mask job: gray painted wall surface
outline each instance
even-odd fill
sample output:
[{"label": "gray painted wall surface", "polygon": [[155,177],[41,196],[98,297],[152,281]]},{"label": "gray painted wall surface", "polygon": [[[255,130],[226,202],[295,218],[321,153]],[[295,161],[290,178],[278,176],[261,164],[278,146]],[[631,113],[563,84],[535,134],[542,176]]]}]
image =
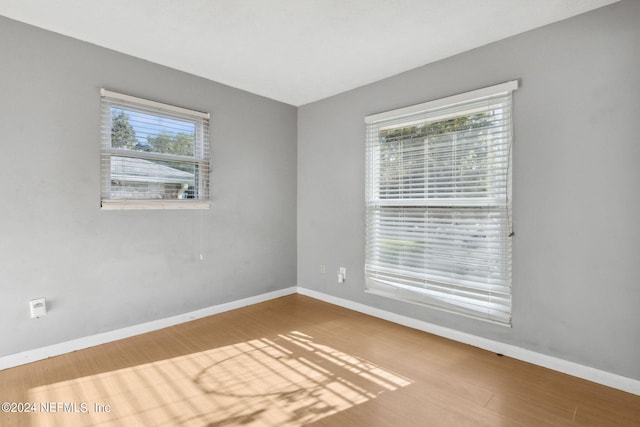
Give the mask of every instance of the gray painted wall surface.
[{"label": "gray painted wall surface", "polygon": [[[640,113],[640,1],[624,1],[605,8],[523,34],[300,108],[298,112],[298,285],[321,292],[640,380],[640,222],[640,140],[637,133]],[[513,328],[507,328],[364,293],[364,115],[390,110],[507,81],[519,78],[522,87],[514,94],[515,130],[513,180],[514,185],[513,216],[515,235],[513,242]],[[347,283],[337,284],[336,271],[340,265],[348,267]],[[327,265],[327,274],[320,274],[319,264]]]},{"label": "gray painted wall surface", "polygon": [[[0,342],[0,356],[137,324],[290,286],[296,283],[311,289],[637,379],[640,375],[640,323],[637,319],[640,302],[640,190],[640,146],[636,132],[640,109],[640,49],[640,2],[629,0],[499,42],[297,109],[287,105],[0,17],[0,177],[4,194],[0,207],[0,325],[4,334]],[[511,329],[364,294],[364,116],[519,78],[522,86],[515,94],[514,199],[514,321]],[[212,209],[204,212],[187,211],[108,212],[99,211],[99,87],[206,111],[212,112]],[[51,310],[45,319],[29,320],[27,300],[47,296]],[[340,265],[348,267],[347,283],[337,285],[335,272]],[[205,260],[199,262],[201,235]],[[320,263],[328,266],[325,275],[319,272]],[[296,250],[296,189],[297,193],[297,255]]]},{"label": "gray painted wall surface", "polygon": [[[190,75],[0,17],[0,187],[3,191],[0,206],[0,323],[1,327],[0,352],[2,356],[170,316],[296,285],[296,108]],[[212,173],[212,203],[209,211],[178,211],[100,211],[99,153],[100,99],[100,87],[211,113]],[[29,319],[28,299],[45,296],[51,308],[47,317],[37,320]],[[203,240],[204,261],[199,260],[201,231]]]}]

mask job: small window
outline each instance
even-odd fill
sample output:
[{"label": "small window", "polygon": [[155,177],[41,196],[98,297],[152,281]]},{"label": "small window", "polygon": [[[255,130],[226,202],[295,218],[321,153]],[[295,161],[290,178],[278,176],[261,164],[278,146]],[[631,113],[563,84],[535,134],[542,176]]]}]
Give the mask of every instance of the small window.
[{"label": "small window", "polygon": [[424,305],[504,325],[511,324],[511,197],[512,93],[517,87],[517,80],[512,82],[367,117],[366,256],[365,264],[367,291],[378,295]]},{"label": "small window", "polygon": [[102,117],[101,176],[102,185],[101,202],[102,209],[177,209],[186,208],[205,209],[209,207],[209,145],[208,136],[209,114],[182,108],[121,94],[101,89]]}]

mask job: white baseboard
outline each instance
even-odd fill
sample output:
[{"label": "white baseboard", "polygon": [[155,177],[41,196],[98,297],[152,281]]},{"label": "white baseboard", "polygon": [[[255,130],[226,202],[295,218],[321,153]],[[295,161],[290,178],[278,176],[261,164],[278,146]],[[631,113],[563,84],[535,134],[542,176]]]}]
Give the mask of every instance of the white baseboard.
[{"label": "white baseboard", "polygon": [[297,292],[304,295],[336,305],[419,330],[467,344],[483,349],[567,374],[640,396],[640,381],[626,377],[543,354],[522,348],[436,325],[348,300],[301,287],[297,287]]},{"label": "white baseboard", "polygon": [[292,294],[297,293],[409,327],[497,353],[617,389],[640,396],[640,381],[543,354],[526,349],[473,335],[394,313],[301,287],[294,287],[287,288],[190,312],[166,318],[64,342],[23,352],[0,357],[0,370],[9,368],[98,345],[141,334],[216,314],[251,305]]},{"label": "white baseboard", "polygon": [[23,352],[0,357],[0,370],[6,369],[63,354],[137,335],[224,312],[296,293],[296,286],[213,306],[174,316],[127,327],[60,343]]}]

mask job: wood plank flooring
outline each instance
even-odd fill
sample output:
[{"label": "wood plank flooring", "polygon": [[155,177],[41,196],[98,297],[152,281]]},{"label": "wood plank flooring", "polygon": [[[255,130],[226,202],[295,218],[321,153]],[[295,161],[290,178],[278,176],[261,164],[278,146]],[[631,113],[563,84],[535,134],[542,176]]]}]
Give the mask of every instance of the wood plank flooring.
[{"label": "wood plank flooring", "polygon": [[0,426],[10,426],[348,426],[640,426],[640,397],[411,329],[299,295],[293,295],[127,339],[6,370],[0,372],[0,401],[30,405],[12,409],[32,410],[28,413],[0,413]]}]

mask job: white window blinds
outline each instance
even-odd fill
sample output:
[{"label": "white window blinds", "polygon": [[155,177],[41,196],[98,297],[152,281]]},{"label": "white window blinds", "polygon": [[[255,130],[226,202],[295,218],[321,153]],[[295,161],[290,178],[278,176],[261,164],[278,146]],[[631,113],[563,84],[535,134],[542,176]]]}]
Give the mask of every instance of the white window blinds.
[{"label": "white window blinds", "polygon": [[437,308],[506,325],[511,323],[511,160],[512,128],[511,103],[513,90],[517,89],[517,80],[499,85],[418,105],[366,117],[366,279],[368,292]]},{"label": "white window blinds", "polygon": [[179,208],[208,208],[209,194],[209,114],[121,94],[101,89],[102,120],[101,169],[102,190],[101,195],[101,205],[103,209],[156,209]]}]

